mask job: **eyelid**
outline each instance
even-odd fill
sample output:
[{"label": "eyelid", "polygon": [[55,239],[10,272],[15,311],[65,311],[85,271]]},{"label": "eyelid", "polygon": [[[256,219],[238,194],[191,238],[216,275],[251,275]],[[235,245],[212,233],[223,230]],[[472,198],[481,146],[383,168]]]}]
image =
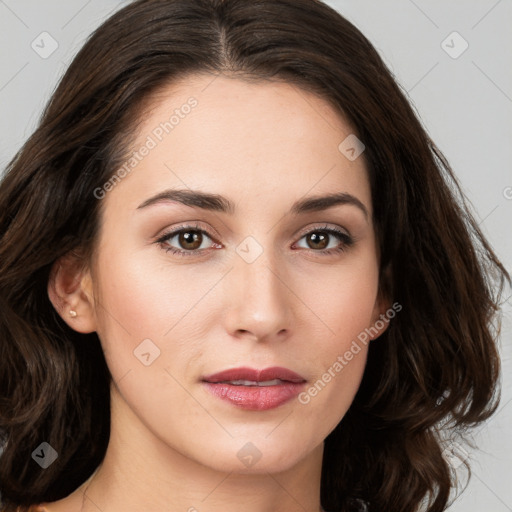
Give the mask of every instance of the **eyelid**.
[{"label": "eyelid", "polygon": [[182,231],[188,230],[201,232],[205,234],[213,240],[219,243],[217,239],[221,236],[212,228],[208,228],[202,225],[201,226],[201,221],[188,221],[183,223],[182,223],[164,230],[162,233],[154,237],[154,240],[157,242],[175,235]]},{"label": "eyelid", "polygon": [[[189,221],[164,231],[163,233],[154,237],[156,241],[158,241],[171,235],[175,235],[182,231],[187,229],[192,230],[196,230],[206,234],[208,236],[213,239],[221,237],[214,229],[214,234],[210,233],[210,229],[200,225],[200,221]],[[295,236],[299,239],[307,235],[316,230],[329,230],[340,231],[352,238],[352,236],[349,231],[344,228],[339,227],[339,226],[323,223],[319,225],[310,226],[299,231]],[[219,243],[217,239],[217,243]]]},{"label": "eyelid", "polygon": [[320,223],[320,224],[307,227],[300,231],[298,235],[299,239],[304,236],[316,231],[327,230],[340,232],[345,234],[349,237],[353,238],[348,230],[340,226],[332,224],[324,223]]},{"label": "eyelid", "polygon": [[[353,245],[356,240],[346,229],[335,225],[331,225],[324,223],[322,225],[310,226],[302,230],[296,235],[297,239],[293,244],[293,246],[306,236],[317,231],[326,231],[331,236],[337,237],[341,246],[334,248],[320,250],[306,249],[305,250],[320,255],[328,255],[338,251],[343,251]],[[155,243],[164,244],[170,239],[176,237],[180,232],[191,231],[197,231],[205,235],[212,240],[214,244],[223,246],[216,238],[216,235],[211,235],[210,230],[201,226],[198,221],[191,221],[168,229],[162,234],[156,237]],[[181,256],[198,256],[203,255],[210,249],[190,250],[179,249],[169,245],[165,250],[172,252]]]}]

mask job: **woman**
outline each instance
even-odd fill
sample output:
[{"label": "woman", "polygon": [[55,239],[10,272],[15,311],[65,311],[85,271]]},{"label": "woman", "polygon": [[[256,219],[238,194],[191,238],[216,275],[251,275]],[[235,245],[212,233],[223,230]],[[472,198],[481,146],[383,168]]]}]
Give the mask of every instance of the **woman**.
[{"label": "woman", "polygon": [[446,508],[455,479],[446,453],[455,451],[448,437],[485,420],[497,408],[499,364],[492,326],[503,284],[511,280],[467,210],[449,165],[426,133],[374,48],[354,26],[321,2],[310,0],[138,0],[116,13],[94,33],[74,60],[51,99],[38,129],[10,164],[0,187],[1,430],[5,445],[0,467],[0,488],[5,512],[24,511],[41,502],[48,512],[143,510],[245,511],[440,511]]}]

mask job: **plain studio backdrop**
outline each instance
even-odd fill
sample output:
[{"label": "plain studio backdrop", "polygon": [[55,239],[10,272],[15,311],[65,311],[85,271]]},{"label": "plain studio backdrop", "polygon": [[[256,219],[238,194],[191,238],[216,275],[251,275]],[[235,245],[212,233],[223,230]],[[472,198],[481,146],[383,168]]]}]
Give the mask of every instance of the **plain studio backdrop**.
[{"label": "plain studio backdrop", "polygon": [[[508,0],[374,0],[332,0],[327,2],[357,26],[373,43],[409,97],[430,135],[447,157],[473,206],[481,227],[508,270],[512,273],[512,239],[510,226],[512,219],[512,36],[512,2]],[[4,168],[35,128],[43,108],[59,79],[89,34],[112,13],[128,3],[120,0],[0,0],[0,170]],[[509,289],[505,296],[501,351],[503,362],[503,395],[499,410],[488,422],[475,431],[474,438],[479,449],[468,454],[473,462],[473,477],[463,495],[449,510],[453,512],[512,512],[512,320],[512,300]]]}]

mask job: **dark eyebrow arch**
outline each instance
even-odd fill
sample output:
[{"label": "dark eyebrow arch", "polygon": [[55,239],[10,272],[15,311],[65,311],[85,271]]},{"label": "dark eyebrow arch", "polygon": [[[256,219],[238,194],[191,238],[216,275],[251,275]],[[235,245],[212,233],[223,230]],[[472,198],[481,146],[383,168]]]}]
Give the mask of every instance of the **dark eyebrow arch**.
[{"label": "dark eyebrow arch", "polygon": [[[220,195],[186,189],[180,190],[170,189],[162,192],[146,200],[137,207],[137,209],[142,209],[157,203],[168,202],[178,202],[188,206],[224,213],[233,214],[235,210],[235,204],[230,200]],[[368,211],[360,200],[351,194],[340,192],[331,194],[314,196],[299,200],[291,206],[290,213],[294,215],[298,215],[310,212],[322,211],[338,205],[351,205],[356,207],[364,213],[366,220],[370,217]]]}]

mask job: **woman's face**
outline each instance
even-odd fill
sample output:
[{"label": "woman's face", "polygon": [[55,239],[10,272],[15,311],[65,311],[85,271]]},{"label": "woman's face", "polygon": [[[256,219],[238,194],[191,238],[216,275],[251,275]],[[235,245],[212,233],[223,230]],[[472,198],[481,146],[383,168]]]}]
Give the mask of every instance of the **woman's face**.
[{"label": "woman's face", "polygon": [[[129,428],[154,446],[177,452],[201,464],[224,471],[279,471],[290,467],[317,449],[346,413],[361,382],[368,346],[357,339],[387,309],[378,299],[378,264],[369,181],[363,160],[341,144],[353,131],[326,102],[290,84],[262,82],[250,84],[238,79],[197,75],[163,90],[139,128],[134,159],[97,196],[102,198],[102,222],[95,260],[91,270],[94,321],[113,379],[113,399],[117,428]],[[247,367],[255,371],[213,377],[217,372]],[[273,367],[286,368],[297,376],[279,370],[258,375],[259,370]],[[338,201],[318,200],[339,193]]]}]

